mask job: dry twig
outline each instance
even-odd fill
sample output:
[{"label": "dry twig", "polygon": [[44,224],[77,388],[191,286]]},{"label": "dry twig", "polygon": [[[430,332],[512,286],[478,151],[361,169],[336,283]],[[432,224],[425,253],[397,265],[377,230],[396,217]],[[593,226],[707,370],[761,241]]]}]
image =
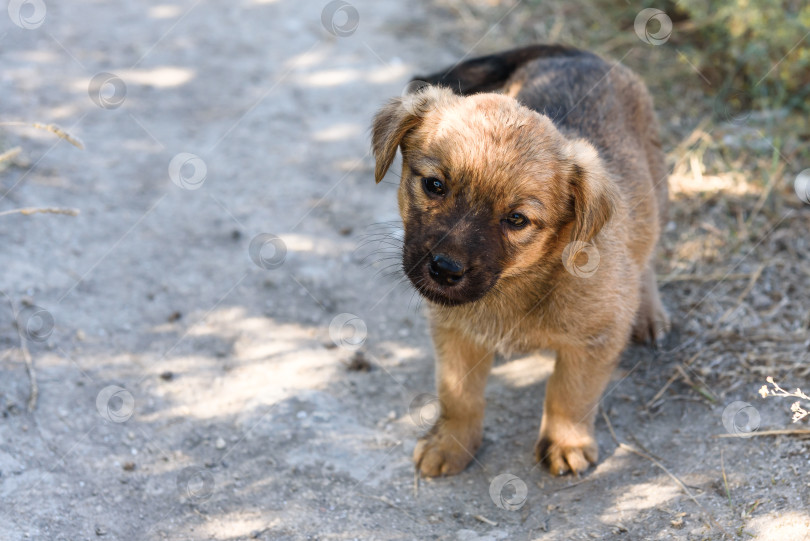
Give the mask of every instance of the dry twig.
[{"label": "dry twig", "polygon": [[742,304],[744,300],[751,292],[766,266],[766,264],[762,264],[757,268],[755,272],[751,274],[749,282],[747,286],[744,290],[738,297],[733,308],[728,309],[718,322],[719,323],[725,322],[731,314],[737,310]]},{"label": "dry twig", "polygon": [[491,526],[496,526],[499,524],[498,523],[487,518],[481,515],[473,515],[473,518],[483,523],[487,524]]},{"label": "dry twig", "polygon": [[0,122],[0,126],[28,126],[47,131],[54,134],[61,139],[63,139],[80,149],[84,149],[83,143],[77,138],[64,130],[60,127],[54,124],[46,124],[17,121],[9,121],[7,122]]},{"label": "dry twig", "polygon": [[706,275],[690,274],[671,275],[658,277],[658,282],[662,283],[685,282],[683,281],[698,282],[727,281],[736,280],[749,279],[752,275],[747,273],[741,274],[714,273]]},{"label": "dry twig", "polygon": [[18,146],[10,149],[0,154],[0,163],[6,161],[11,160],[21,153],[22,148]]},{"label": "dry twig", "polygon": [[[672,383],[673,383],[677,380],[678,376],[682,374],[682,371],[676,370],[661,389],[648,401],[645,407],[648,409],[656,402],[660,399]],[[686,367],[689,367],[705,350],[705,348],[699,351],[682,364]]]},{"label": "dry twig", "polygon": [[751,432],[747,432],[743,434],[718,434],[713,436],[713,438],[745,438],[766,436],[789,435],[810,435],[810,429],[775,429],[773,430],[768,430]]},{"label": "dry twig", "polygon": [[[29,378],[29,397],[27,407],[29,411],[33,411],[36,407],[39,391],[37,381],[37,374],[30,351],[28,349],[26,339],[23,333],[19,332],[20,340],[20,348],[26,366],[26,370]],[[11,308],[12,314],[15,320],[17,320],[17,312],[10,296],[4,292],[0,291],[6,298]]]},{"label": "dry twig", "polygon": [[58,214],[74,216],[78,215],[80,212],[78,209],[53,207],[44,207],[40,208],[34,207],[29,207],[27,208],[22,208],[9,210],[0,212],[0,216],[15,214],[29,215],[39,213]]},{"label": "dry twig", "polygon": [[21,343],[20,348],[22,352],[26,367],[26,370],[29,377],[29,399],[27,405],[28,411],[32,412],[36,407],[39,391],[37,381],[37,376],[32,357],[28,349],[25,337],[21,336]]}]

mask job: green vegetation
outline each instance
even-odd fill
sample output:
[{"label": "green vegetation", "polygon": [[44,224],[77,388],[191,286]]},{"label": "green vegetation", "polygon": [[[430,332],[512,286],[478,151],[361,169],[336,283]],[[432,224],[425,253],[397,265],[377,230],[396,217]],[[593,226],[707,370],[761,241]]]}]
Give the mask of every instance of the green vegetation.
[{"label": "green vegetation", "polygon": [[702,0],[682,0],[664,9],[675,22],[672,40],[666,45],[677,47],[696,62],[696,66],[723,98],[740,99],[740,93],[749,101],[745,105],[758,109],[786,107],[810,112],[810,4],[803,0],[735,0],[720,2],[706,2]]}]

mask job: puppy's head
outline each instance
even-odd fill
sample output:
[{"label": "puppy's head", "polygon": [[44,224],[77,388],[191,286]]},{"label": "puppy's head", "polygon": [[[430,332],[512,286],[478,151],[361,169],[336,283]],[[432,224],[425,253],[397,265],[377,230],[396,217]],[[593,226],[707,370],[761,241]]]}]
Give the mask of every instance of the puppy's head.
[{"label": "puppy's head", "polygon": [[405,232],[402,267],[421,295],[434,302],[451,306],[475,301],[485,296],[497,283],[501,287],[562,264],[561,254],[566,244],[574,240],[589,243],[610,218],[617,195],[594,148],[583,140],[567,140],[545,116],[523,106],[511,97],[483,93],[461,98],[445,88],[427,87],[420,92],[392,100],[376,114],[372,129],[372,146],[376,161],[375,178],[381,181],[400,147],[404,159],[398,199]]}]

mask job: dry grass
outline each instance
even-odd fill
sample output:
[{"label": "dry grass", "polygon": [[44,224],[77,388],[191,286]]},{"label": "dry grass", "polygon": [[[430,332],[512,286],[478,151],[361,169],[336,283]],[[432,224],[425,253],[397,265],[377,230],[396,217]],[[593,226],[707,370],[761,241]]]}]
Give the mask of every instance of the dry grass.
[{"label": "dry grass", "polygon": [[[28,405],[28,410],[32,411],[36,408],[39,392],[37,381],[37,374],[33,359],[28,348],[26,337],[20,332],[20,350],[26,366],[30,387]],[[54,124],[47,124],[11,121],[9,122],[0,122],[0,126],[16,126],[31,127],[49,132],[66,141],[80,149],[85,148],[79,139]],[[56,207],[27,207],[7,210],[0,212],[0,217],[16,214],[24,215],[43,214],[53,214],[75,216],[79,214],[79,209]],[[18,158],[22,151],[21,147],[17,146],[0,153],[0,168],[12,163]],[[6,297],[12,308],[12,313],[16,313],[13,301],[8,295],[0,291]]]},{"label": "dry grass", "polygon": [[34,122],[10,121],[5,122],[0,122],[0,126],[25,127],[31,127],[49,132],[67,141],[74,146],[80,149],[84,149],[83,143],[76,137],[67,132],[56,124],[45,124]]}]

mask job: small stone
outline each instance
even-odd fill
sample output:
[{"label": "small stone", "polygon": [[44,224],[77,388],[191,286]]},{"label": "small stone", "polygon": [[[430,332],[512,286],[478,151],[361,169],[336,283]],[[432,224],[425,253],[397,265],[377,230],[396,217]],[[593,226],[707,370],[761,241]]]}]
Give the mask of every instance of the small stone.
[{"label": "small stone", "polygon": [[75,334],[75,338],[80,341],[84,341],[86,339],[86,335],[84,331],[80,329],[78,329]]},{"label": "small stone", "polygon": [[365,355],[362,351],[358,350],[352,356],[349,360],[346,366],[348,371],[357,372],[367,372],[371,371],[372,367],[371,363],[366,359]]},{"label": "small stone", "polygon": [[130,461],[123,463],[122,469],[129,472],[133,471],[137,468],[134,462],[128,462]]},{"label": "small stone", "polygon": [[98,525],[96,526],[95,527],[95,532],[97,536],[103,536],[107,534],[107,531],[102,526]]},{"label": "small stone", "polygon": [[218,437],[215,442],[215,448],[219,450],[224,449],[227,445],[224,439],[220,437]]}]

